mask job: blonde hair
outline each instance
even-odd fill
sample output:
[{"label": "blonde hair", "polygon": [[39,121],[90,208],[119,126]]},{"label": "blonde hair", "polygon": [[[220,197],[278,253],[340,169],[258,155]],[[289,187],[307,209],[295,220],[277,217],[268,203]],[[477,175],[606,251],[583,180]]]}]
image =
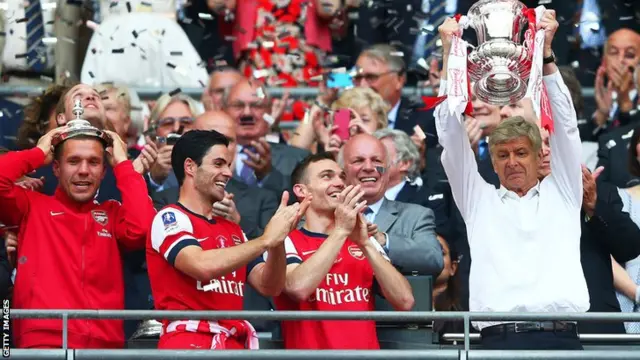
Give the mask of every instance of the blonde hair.
[{"label": "blonde hair", "polygon": [[512,141],[518,138],[525,137],[529,139],[534,153],[538,156],[542,146],[542,141],[539,127],[534,123],[527,121],[523,116],[515,116],[506,119],[498,124],[498,125],[489,136],[489,141],[488,141],[490,153],[493,155],[495,146]]},{"label": "blonde hair", "polygon": [[126,86],[109,83],[94,85],[94,89],[99,93],[101,97],[105,97],[106,93],[112,92],[116,92],[116,101],[121,101],[125,108],[126,113],[130,115],[132,105],[131,104],[131,98],[129,90]]},{"label": "blonde hair", "polygon": [[371,110],[377,124],[377,129],[387,128],[388,122],[388,113],[391,108],[387,103],[380,95],[370,88],[357,87],[344,91],[332,105],[332,109],[349,108],[356,110],[365,108],[369,108]]},{"label": "blonde hair", "polygon": [[182,102],[187,105],[194,119],[199,116],[201,112],[196,101],[187,95],[181,93],[172,96],[168,94],[163,94],[157,101],[150,114],[149,119],[149,127],[154,129],[157,125],[157,122],[160,116],[166,109],[169,105],[175,102]]}]

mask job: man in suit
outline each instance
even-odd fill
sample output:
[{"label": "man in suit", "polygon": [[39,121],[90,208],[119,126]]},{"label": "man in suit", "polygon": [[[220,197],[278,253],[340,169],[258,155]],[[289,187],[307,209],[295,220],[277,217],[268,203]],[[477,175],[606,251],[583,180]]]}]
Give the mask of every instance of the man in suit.
[{"label": "man in suit", "polygon": [[615,129],[599,138],[598,155],[598,161],[597,166],[604,168],[601,174],[598,178],[598,183],[607,182],[621,188],[626,188],[637,184],[640,179],[633,177],[628,170],[628,148],[635,129],[640,123],[632,123],[625,126]]},{"label": "man in suit", "polygon": [[[214,212],[218,215],[238,223],[249,239],[256,238],[261,235],[266,225],[275,212],[278,206],[278,197],[274,192],[256,187],[251,187],[232,177],[228,183],[226,189],[228,196],[219,204],[214,206]],[[203,130],[214,130],[229,138],[229,146],[235,150],[236,144],[236,125],[229,115],[221,111],[208,111],[197,117],[194,123],[194,129]],[[165,206],[176,202],[179,194],[179,188],[170,188],[154,194],[152,198],[158,210]]]},{"label": "man in suit", "polygon": [[[590,305],[589,312],[620,312],[620,306],[617,300],[613,280],[611,257],[620,263],[624,263],[640,255],[640,231],[628,214],[622,211],[623,206],[616,187],[605,182],[601,182],[596,187],[596,180],[602,172],[602,168],[596,169],[593,174],[583,165],[582,171],[583,177],[583,198],[581,214],[581,234],[580,243],[581,263],[590,298]],[[624,324],[618,322],[581,322],[578,329],[583,333],[625,333]],[[545,130],[541,132],[543,142],[542,149],[545,158],[550,158],[549,135]],[[551,167],[543,163],[538,170],[539,179],[543,179],[551,173]]]},{"label": "man in suit", "polygon": [[290,176],[297,163],[308,155],[308,151],[277,142],[271,142],[264,138],[269,133],[270,125],[266,116],[270,103],[265,90],[261,86],[247,80],[242,80],[229,89],[228,96],[222,100],[224,109],[235,121],[237,134],[236,161],[234,177],[250,186],[256,186],[271,190],[279,193],[290,188]]},{"label": "man in suit", "polygon": [[338,159],[345,171],[348,184],[361,186],[364,193],[363,200],[367,201],[368,206],[365,212],[365,216],[369,222],[374,223],[379,228],[375,239],[387,250],[393,264],[402,272],[406,274],[416,273],[436,276],[441,272],[443,265],[442,249],[436,237],[435,226],[435,217],[433,211],[418,205],[398,202],[389,200],[384,197],[389,177],[387,171],[390,165],[389,156],[382,142],[371,135],[365,134],[358,134],[348,140],[339,153]]}]

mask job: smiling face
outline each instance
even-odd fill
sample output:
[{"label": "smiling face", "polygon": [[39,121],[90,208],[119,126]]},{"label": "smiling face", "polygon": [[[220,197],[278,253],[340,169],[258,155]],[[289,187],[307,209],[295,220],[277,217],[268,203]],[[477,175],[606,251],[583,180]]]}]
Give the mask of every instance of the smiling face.
[{"label": "smiling face", "polygon": [[351,138],[345,145],[343,151],[343,158],[348,185],[360,185],[364,193],[363,199],[367,200],[368,204],[372,204],[381,199],[384,195],[389,179],[386,169],[388,165],[386,149],[381,141],[370,135],[364,134],[360,134]]},{"label": "smiling face", "polygon": [[76,117],[73,113],[73,109],[75,100],[80,99],[84,111],[80,118],[87,120],[95,127],[102,129],[105,127],[105,110],[99,94],[93,87],[85,84],[78,84],[70,89],[65,96],[65,114],[58,114],[58,124],[63,125],[70,120],[74,120]]},{"label": "smiling face", "polygon": [[323,159],[309,164],[305,171],[304,182],[301,184],[296,184],[294,188],[297,198],[302,199],[312,195],[312,200],[310,204],[310,210],[317,212],[333,212],[339,204],[337,198],[338,196],[345,187],[345,173],[335,161],[327,159]]},{"label": "smiling face", "polygon": [[100,141],[93,139],[69,139],[57,146],[62,146],[58,157],[53,164],[53,170],[56,177],[58,178],[59,186],[67,195],[72,200],[79,203],[85,203],[93,200],[97,192],[103,177],[105,169],[104,156],[104,148]]},{"label": "smiling face", "polygon": [[531,141],[526,137],[522,136],[506,142],[496,144],[491,151],[492,163],[502,185],[507,189],[521,195],[525,193],[537,183],[538,179],[538,170],[542,164],[541,156],[533,151]]},{"label": "smiling face", "polygon": [[632,30],[628,29],[620,29],[609,36],[605,48],[605,53],[603,59],[607,74],[613,74],[615,68],[627,68],[636,66],[640,61],[640,35]]},{"label": "smiling face", "polygon": [[266,99],[258,96],[257,87],[253,86],[247,81],[242,81],[231,88],[225,107],[225,111],[236,121],[238,142],[243,145],[252,141],[256,141],[267,133],[269,129],[269,125],[263,118],[267,110]]},{"label": "smiling face", "polygon": [[192,159],[187,159],[184,166],[191,167],[196,166],[194,177],[194,185],[199,194],[212,204],[223,199],[225,195],[225,187],[232,175],[230,167],[231,161],[230,151],[226,146],[220,145],[216,145],[211,147],[203,158],[200,166],[197,166]]}]

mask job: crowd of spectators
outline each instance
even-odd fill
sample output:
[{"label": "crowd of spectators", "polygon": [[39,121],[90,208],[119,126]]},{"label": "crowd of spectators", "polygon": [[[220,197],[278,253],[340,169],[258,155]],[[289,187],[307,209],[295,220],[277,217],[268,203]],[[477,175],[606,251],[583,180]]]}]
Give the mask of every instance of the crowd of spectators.
[{"label": "crowd of spectators", "polygon": [[[499,289],[508,304],[517,274],[539,270],[521,267],[532,265],[563,273],[579,257],[589,299],[588,312],[636,312],[640,301],[640,95],[640,9],[637,2],[614,0],[614,7],[597,0],[544,2],[559,24],[552,44],[559,73],[548,84],[564,83],[556,98],[567,95],[576,115],[584,165],[580,230],[579,253],[566,254],[567,248],[523,247],[517,257],[506,259],[495,269],[511,273],[485,277],[472,271],[472,254],[469,239],[481,231],[470,225],[468,213],[445,168],[436,111],[402,93],[408,85],[439,93],[444,54],[438,28],[448,16],[467,12],[474,0],[306,0],[78,1],[0,1],[3,23],[2,86],[41,86],[47,89],[37,96],[8,95],[0,100],[0,146],[0,228],[6,246],[0,247],[0,292],[18,308],[43,309],[89,308],[153,309],[156,290],[149,280],[149,244],[143,246],[156,212],[184,200],[183,187],[199,185],[186,173],[176,147],[184,134],[217,131],[230,154],[228,183],[208,215],[239,225],[246,239],[262,239],[273,216],[283,208],[283,193],[290,207],[306,198],[309,214],[282,246],[286,248],[287,282],[281,295],[265,296],[264,283],[248,277],[243,294],[244,310],[285,309],[316,295],[346,253],[323,251],[324,263],[307,254],[293,239],[327,234],[350,218],[341,204],[328,216],[321,200],[326,192],[357,188],[362,207],[364,225],[392,268],[388,269],[369,256],[377,284],[368,284],[398,309],[410,310],[414,301],[402,284],[388,280],[397,272],[408,277],[422,275],[433,277],[432,309],[436,311],[479,310],[470,300],[470,288]],[[500,189],[500,167],[490,146],[501,136],[493,131],[519,119],[528,124],[541,123],[529,98],[501,107],[472,98],[473,115],[465,115],[463,127],[482,181]],[[118,348],[140,328],[140,321],[110,322],[71,321],[69,342],[79,347]],[[91,151],[59,145],[51,152],[53,137],[79,116],[72,110],[79,99],[84,112],[80,117],[112,138],[106,164]],[[60,347],[59,325],[35,319],[15,322],[16,344],[21,347]],[[294,323],[282,323],[285,336],[323,348],[377,348],[366,340],[359,344],[305,339]],[[639,333],[639,323],[580,323],[580,333]],[[541,155],[538,179],[551,175],[554,142],[547,130],[539,128]],[[269,95],[269,87],[318,88],[315,99]],[[434,322],[433,329],[441,334],[461,330],[459,322]],[[184,274],[191,274],[177,258],[169,261],[170,251],[160,245],[154,249]],[[95,220],[88,229],[78,222],[61,230],[56,220],[75,223],[84,212]],[[577,273],[547,274],[557,290]],[[332,174],[328,188],[318,187],[309,174],[323,178],[323,167]],[[164,89],[158,98],[140,99],[138,88]],[[95,201],[86,206],[73,205],[85,194],[95,190]],[[280,323],[254,322],[257,331],[273,331]],[[74,150],[78,161],[90,164],[70,176]],[[307,285],[304,291],[288,287],[290,274]],[[246,273],[271,266],[265,254]],[[190,97],[179,88],[202,88],[201,98]],[[495,241],[489,251],[498,254],[511,245]],[[495,311],[531,311],[518,307],[483,309]],[[106,234],[101,214],[115,224]],[[288,121],[295,121],[295,131],[283,130]],[[584,95],[584,88],[593,88],[593,97]],[[312,260],[315,267],[299,265]]]}]

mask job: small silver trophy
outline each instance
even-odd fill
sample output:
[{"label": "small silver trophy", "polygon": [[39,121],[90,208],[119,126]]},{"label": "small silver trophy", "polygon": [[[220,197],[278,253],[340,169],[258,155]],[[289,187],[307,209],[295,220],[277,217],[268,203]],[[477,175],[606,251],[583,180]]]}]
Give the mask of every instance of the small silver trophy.
[{"label": "small silver trophy", "polygon": [[81,118],[84,112],[80,99],[76,99],[74,102],[74,106],[72,112],[76,117],[76,119],[67,122],[66,127],[67,129],[59,135],[54,138],[52,142],[53,146],[55,146],[68,139],[80,136],[87,136],[99,138],[107,146],[111,146],[112,140],[108,134],[91,125],[90,122]]}]

